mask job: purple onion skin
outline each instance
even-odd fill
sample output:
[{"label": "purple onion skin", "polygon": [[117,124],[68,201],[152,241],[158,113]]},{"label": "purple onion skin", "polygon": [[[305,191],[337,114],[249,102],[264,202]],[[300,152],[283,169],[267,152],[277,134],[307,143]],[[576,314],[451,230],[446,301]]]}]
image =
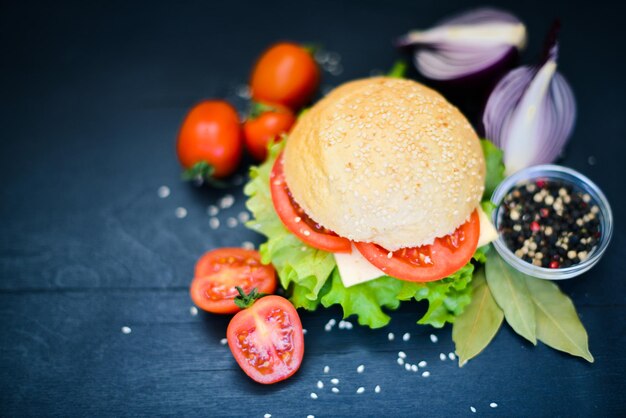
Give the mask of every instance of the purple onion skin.
[{"label": "purple onion skin", "polygon": [[[501,78],[505,73],[519,63],[520,56],[519,51],[515,46],[511,45],[509,50],[499,59],[492,64],[479,70],[467,73],[461,76],[449,78],[433,78],[421,72],[417,63],[419,51],[428,49],[437,50],[438,45],[434,44],[417,43],[410,40],[406,35],[395,40],[394,45],[399,49],[413,53],[413,62],[416,69],[433,84],[439,87],[449,85],[455,88],[469,87],[471,89],[491,87],[495,84],[494,80]],[[506,12],[490,8],[479,8],[447,18],[439,22],[435,27],[463,24],[474,24],[495,22],[506,23],[522,23],[516,17]]]},{"label": "purple onion skin", "polygon": [[[531,158],[520,166],[520,158],[512,157],[513,168],[507,165],[507,151],[512,149],[511,140],[521,141],[518,135],[522,131],[513,129],[514,115],[518,114],[520,107],[532,81],[537,77],[542,66],[536,67],[525,66],[517,68],[506,75],[495,87],[485,107],[483,118],[483,122],[485,129],[485,136],[505,152],[505,165],[513,172],[526,166],[553,162],[560,157],[574,128],[577,112],[575,98],[572,90],[564,77],[557,71],[553,74],[546,94],[537,109],[537,113],[541,115],[534,126],[537,130],[532,139],[527,135],[529,144],[534,141],[540,149]],[[556,65],[557,46],[555,46],[549,57],[550,61]],[[532,125],[525,125],[531,127],[528,135],[532,135]],[[514,153],[509,156],[516,156],[521,155]]]},{"label": "purple onion skin", "polygon": [[[502,77],[509,71],[520,63],[520,52],[515,48],[511,48],[504,57],[493,65],[477,72],[468,74],[464,76],[457,78],[443,80],[424,77],[429,80],[429,84],[437,87],[438,89],[448,87],[458,89],[482,90],[487,89],[491,90]],[[415,66],[416,56],[414,52],[413,61]]]}]

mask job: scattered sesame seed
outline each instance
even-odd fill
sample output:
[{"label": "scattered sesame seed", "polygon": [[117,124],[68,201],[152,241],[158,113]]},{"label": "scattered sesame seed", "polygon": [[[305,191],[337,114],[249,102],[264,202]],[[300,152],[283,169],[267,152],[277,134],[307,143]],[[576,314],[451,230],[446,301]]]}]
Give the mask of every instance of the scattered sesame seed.
[{"label": "scattered sesame seed", "polygon": [[210,216],[215,216],[219,213],[219,209],[218,207],[214,205],[210,205],[207,209],[207,214]]},{"label": "scattered sesame seed", "polygon": [[158,197],[162,198],[166,198],[170,195],[170,191],[169,187],[165,186],[160,186],[157,191]]},{"label": "scattered sesame seed", "polygon": [[324,385],[322,381],[320,379],[317,383],[317,388],[319,389],[323,389]]},{"label": "scattered sesame seed", "polygon": [[189,310],[191,315],[193,316],[197,316],[198,314],[198,310],[195,306],[191,306]]},{"label": "scattered sesame seed", "polygon": [[596,164],[596,158],[593,156],[589,156],[587,161],[590,166],[592,166]]},{"label": "scattered sesame seed", "polygon": [[244,249],[250,250],[254,250],[255,247],[253,243],[249,241],[244,241],[241,246]]},{"label": "scattered sesame seed", "polygon": [[359,387],[356,391],[357,394],[361,394],[364,393],[365,389],[364,387]]},{"label": "scattered sesame seed", "polygon": [[451,352],[448,355],[449,359],[451,360],[455,360],[456,358],[456,357],[455,353]]},{"label": "scattered sesame seed", "polygon": [[425,371],[421,374],[423,375],[421,376],[426,378],[430,376],[430,372],[429,371]]},{"label": "scattered sesame seed", "polygon": [[175,211],[175,216],[180,219],[185,218],[187,215],[187,210],[183,207],[177,207]]},{"label": "scattered sesame seed", "polygon": [[359,365],[356,370],[358,374],[359,373],[363,373],[363,372],[365,368],[365,366],[363,365]]},{"label": "scattered sesame seed", "polygon": [[389,252],[388,251],[387,258],[390,259],[393,257],[393,252],[389,251],[391,252]]},{"label": "scattered sesame seed", "polygon": [[403,338],[402,336],[403,341],[407,341],[409,340],[411,336],[410,333],[406,332],[408,333],[403,334]]},{"label": "scattered sesame seed", "polygon": [[410,371],[411,369],[411,364],[407,363],[405,365],[404,364],[405,370]]},{"label": "scattered sesame seed", "polygon": [[430,334],[430,339],[432,343],[437,343],[438,341],[438,337],[436,335],[432,334]]},{"label": "scattered sesame seed", "polygon": [[250,218],[250,214],[244,210],[237,215],[238,220],[242,223],[244,223],[248,222]]},{"label": "scattered sesame seed", "polygon": [[307,415],[307,418],[315,418],[315,416],[313,415]]},{"label": "scattered sesame seed", "polygon": [[332,329],[332,327],[328,324],[326,324],[324,328],[326,332],[330,332]]},{"label": "scattered sesame seed", "polygon": [[306,236],[310,236],[310,231],[306,230],[305,229],[302,233]]},{"label": "scattered sesame seed", "polygon": [[493,408],[497,408],[498,406],[498,404],[494,402],[492,402],[491,404],[490,402],[490,407]]},{"label": "scattered sesame seed", "polygon": [[398,353],[398,357],[404,359],[406,359],[407,356],[405,352],[401,351],[399,352]]},{"label": "scattered sesame seed", "polygon": [[238,223],[237,219],[233,217],[229,217],[226,223],[228,227],[233,228],[237,226],[238,224]]},{"label": "scattered sesame seed", "polygon": [[472,413],[476,413],[476,408],[474,406],[470,406],[470,410]]},{"label": "scattered sesame seed", "polygon": [[318,399],[318,395],[316,393],[312,392],[310,395],[311,398],[315,400],[316,399]]},{"label": "scattered sesame seed", "polygon": [[419,367],[423,367],[422,368],[427,366],[427,362],[423,360],[419,362],[418,365]]},{"label": "scattered sesame seed", "polygon": [[403,364],[404,366],[404,359],[400,358],[398,358],[397,361],[398,364],[402,366]]},{"label": "scattered sesame seed", "polygon": [[381,389],[382,388],[378,385],[376,385],[374,389],[375,394],[376,393],[380,393]]},{"label": "scattered sesame seed", "polygon": [[411,366],[411,371],[416,372],[418,371],[418,366],[414,364],[412,365]]},{"label": "scattered sesame seed", "polygon": [[331,391],[334,393],[339,393],[340,390],[336,387],[332,387],[334,388],[331,388]]},{"label": "scattered sesame seed", "polygon": [[211,229],[215,229],[219,228],[220,224],[220,222],[218,218],[212,217],[214,218],[210,218],[209,222],[209,226]]},{"label": "scattered sesame seed", "polygon": [[250,99],[251,95],[251,91],[248,85],[243,84],[239,86],[238,86],[236,90],[236,92],[237,96],[243,99]]},{"label": "scattered sesame seed", "polygon": [[440,353],[439,357],[441,361],[445,361],[447,357],[446,356],[444,353]]},{"label": "scattered sesame seed", "polygon": [[395,337],[393,333],[391,332],[389,333],[388,333],[387,337],[389,341],[393,341]]},{"label": "scattered sesame seed", "polygon": [[222,345],[226,345],[228,341],[227,342],[227,338],[223,338],[220,340],[220,344]]},{"label": "scattered sesame seed", "polygon": [[270,413],[266,413],[265,415],[264,413],[264,418],[271,418],[272,415]]},{"label": "scattered sesame seed", "polygon": [[308,331],[306,330],[308,329],[303,328],[302,330],[304,335],[306,335]]},{"label": "scattered sesame seed", "polygon": [[123,326],[121,329],[121,332],[124,334],[129,334],[133,331],[132,330],[131,328],[127,326]]},{"label": "scattered sesame seed", "polygon": [[235,200],[233,196],[229,194],[227,194],[219,200],[218,204],[221,209],[225,209],[229,208],[234,204]]},{"label": "scattered sesame seed", "polygon": [[329,381],[331,381],[331,384],[335,385],[339,384],[339,379],[335,378],[333,378]]},{"label": "scattered sesame seed", "polygon": [[323,372],[324,374],[328,374],[330,370],[330,367],[328,366],[324,366]]}]

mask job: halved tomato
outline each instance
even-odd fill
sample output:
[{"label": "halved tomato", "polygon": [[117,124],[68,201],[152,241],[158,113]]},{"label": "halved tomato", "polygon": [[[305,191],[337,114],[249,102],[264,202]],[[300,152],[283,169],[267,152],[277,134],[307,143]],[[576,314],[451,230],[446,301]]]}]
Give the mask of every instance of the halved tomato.
[{"label": "halved tomato", "polygon": [[433,244],[419,247],[405,248],[392,252],[372,243],[355,242],[355,246],[367,260],[390,276],[402,280],[418,282],[428,282],[442,279],[457,271],[470,261],[477,247],[480,231],[480,225],[477,211],[474,211],[467,222],[462,225],[453,233],[441,238],[437,238]]},{"label": "halved tomato", "polygon": [[205,253],[196,264],[195,275],[190,288],[190,294],[193,301],[198,307],[208,312],[217,313],[234,313],[240,311],[233,301],[238,294],[236,287],[240,287],[247,293],[255,288],[261,293],[274,293],[277,283],[274,268],[270,265],[265,265],[261,263],[258,251],[236,248],[222,248]]},{"label": "halved tomato", "polygon": [[270,384],[286,379],[292,375],[299,369],[304,353],[304,341],[301,321],[295,308],[287,299],[275,295],[263,297],[254,302],[252,306],[236,314],[232,319],[227,329],[227,341],[234,358],[245,373],[251,378],[259,383]]},{"label": "halved tomato", "polygon": [[330,252],[351,252],[351,244],[349,240],[340,236],[318,224],[308,216],[293,198],[289,190],[284,176],[282,154],[275,161],[270,177],[270,186],[273,204],[276,211],[279,217],[287,229],[308,245],[318,249]]}]

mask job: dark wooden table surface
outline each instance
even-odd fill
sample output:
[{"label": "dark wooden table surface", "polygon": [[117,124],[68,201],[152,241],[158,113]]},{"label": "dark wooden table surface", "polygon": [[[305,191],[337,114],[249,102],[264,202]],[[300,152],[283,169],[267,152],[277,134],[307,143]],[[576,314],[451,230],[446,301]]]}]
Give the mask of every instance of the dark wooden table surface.
[{"label": "dark wooden table surface", "polygon": [[[182,184],[173,145],[181,118],[192,104],[205,97],[227,97],[243,110],[244,100],[238,96],[258,52],[280,38],[319,43],[340,56],[341,68],[324,74],[323,89],[388,68],[398,56],[389,41],[410,28],[425,27],[447,14],[478,4],[470,1],[334,1],[280,2],[188,1],[169,4],[158,2],[2,2],[0,9],[0,416],[265,416],[471,416],[470,405],[482,416],[617,416],[625,414],[626,289],[624,267],[626,241],[624,188],[626,143],[624,28],[623,13],[606,0],[587,2],[506,1],[499,5],[520,15],[531,32],[525,62],[535,59],[553,17],[560,16],[563,24],[560,68],[573,85],[579,104],[578,123],[563,163],[588,175],[603,188],[613,206],[617,231],[603,260],[591,272],[561,285],[574,301],[588,332],[594,365],[559,353],[540,344],[533,348],[505,326],[485,352],[462,369],[438,355],[454,351],[449,327],[437,331],[413,323],[424,306],[407,304],[395,313],[389,328],[323,331],[328,319],[342,317],[338,309],[301,314],[306,334],[306,355],[301,370],[289,381],[273,386],[256,385],[244,376],[222,343],[228,318],[192,313],[188,290],[195,260],[207,249],[261,242],[261,237],[239,225],[231,228],[226,224],[244,210],[241,185],[222,191]],[[404,350],[412,362],[427,361],[430,378],[405,371],[395,363],[398,350]],[[212,230],[206,208],[226,195],[234,196],[234,205],[220,212],[221,227]],[[329,378],[339,378],[339,394],[330,392]],[[165,199],[156,193],[160,186],[168,186],[171,194]],[[178,207],[187,209],[186,218],[176,217]],[[412,335],[408,342],[398,338],[407,331]],[[394,342],[387,341],[388,331],[396,334]]]}]

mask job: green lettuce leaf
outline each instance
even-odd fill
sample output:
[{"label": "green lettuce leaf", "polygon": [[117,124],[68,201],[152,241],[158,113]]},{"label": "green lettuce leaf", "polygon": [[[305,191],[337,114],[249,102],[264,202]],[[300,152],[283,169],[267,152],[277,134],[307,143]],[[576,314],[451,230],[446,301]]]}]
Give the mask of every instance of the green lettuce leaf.
[{"label": "green lettuce leaf", "polygon": [[484,139],[480,141],[486,164],[486,173],[485,188],[483,196],[483,199],[488,201],[496,188],[502,181],[505,177],[505,168],[503,162],[503,152],[490,141]]},{"label": "green lettuce leaf", "polygon": [[388,276],[384,276],[374,280],[352,286],[348,288],[344,287],[341,277],[337,269],[335,269],[331,277],[332,282],[329,290],[321,298],[321,302],[323,306],[328,307],[332,305],[338,304],[342,307],[345,318],[351,315],[356,315],[358,319],[359,324],[368,326],[372,328],[379,328],[388,324],[391,318],[384,313],[382,308],[392,309],[397,309],[400,304],[398,294],[403,285],[402,281]]},{"label": "green lettuce leaf", "polygon": [[474,265],[470,262],[452,275],[438,281],[424,283],[408,282],[402,282],[403,286],[398,295],[400,299],[405,300],[414,299],[418,301],[424,300],[428,301],[429,306],[427,311],[422,318],[417,321],[418,324],[426,325],[427,324],[439,328],[443,327],[447,322],[453,323],[456,316],[462,313],[465,308],[471,301],[471,288],[469,285],[472,279],[472,274],[474,270]]}]

